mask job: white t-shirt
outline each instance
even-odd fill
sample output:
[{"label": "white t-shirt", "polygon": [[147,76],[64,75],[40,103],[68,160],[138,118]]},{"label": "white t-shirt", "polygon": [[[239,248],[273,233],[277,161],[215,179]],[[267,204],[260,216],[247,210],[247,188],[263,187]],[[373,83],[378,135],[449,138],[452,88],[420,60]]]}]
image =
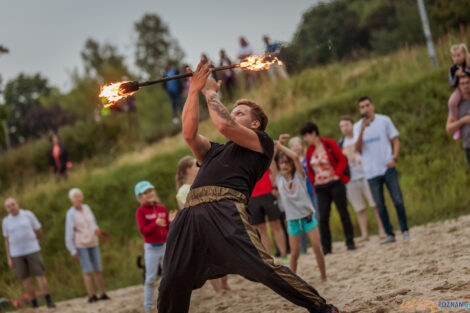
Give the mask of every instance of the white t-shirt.
[{"label": "white t-shirt", "polygon": [[[362,152],[361,150],[364,171],[367,179],[370,179],[375,177],[384,175],[387,169],[386,164],[393,160],[392,146],[390,140],[398,136],[400,134],[388,116],[380,114],[375,114],[375,118],[368,127],[366,127],[363,135],[363,139]],[[361,129],[362,119],[354,124],[355,141],[357,139]]]},{"label": "white t-shirt", "polygon": [[253,50],[250,44],[248,44],[244,47],[240,46],[238,53],[239,57],[241,55],[251,55],[253,54]]},{"label": "white t-shirt", "polygon": [[362,164],[362,158],[359,152],[355,150],[355,142],[354,138],[349,138],[345,137],[343,143],[342,148],[343,152],[348,159],[348,163],[350,168],[351,176],[351,181],[361,179],[365,177],[365,173]]},{"label": "white t-shirt", "polygon": [[286,220],[295,220],[303,218],[313,213],[314,213],[314,208],[307,190],[305,178],[301,176],[301,174],[296,171],[293,179],[287,180],[280,172],[276,178],[276,183],[278,187],[279,197],[278,201],[281,209],[286,212]]},{"label": "white t-shirt", "polygon": [[10,214],[2,220],[2,228],[3,236],[8,238],[10,253],[10,257],[20,257],[40,251],[40,246],[34,231],[40,229],[41,225],[35,216],[31,211],[20,209],[18,214],[14,216]]}]

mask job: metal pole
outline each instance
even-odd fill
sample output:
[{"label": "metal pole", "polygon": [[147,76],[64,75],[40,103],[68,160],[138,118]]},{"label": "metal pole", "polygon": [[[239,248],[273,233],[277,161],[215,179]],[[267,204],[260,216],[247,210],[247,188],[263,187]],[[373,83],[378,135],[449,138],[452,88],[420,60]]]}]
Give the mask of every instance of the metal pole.
[{"label": "metal pole", "polygon": [[433,67],[433,68],[437,68],[438,66],[437,56],[436,55],[432,38],[431,30],[430,28],[425,6],[423,0],[417,0],[422,23],[427,45],[430,60]]}]

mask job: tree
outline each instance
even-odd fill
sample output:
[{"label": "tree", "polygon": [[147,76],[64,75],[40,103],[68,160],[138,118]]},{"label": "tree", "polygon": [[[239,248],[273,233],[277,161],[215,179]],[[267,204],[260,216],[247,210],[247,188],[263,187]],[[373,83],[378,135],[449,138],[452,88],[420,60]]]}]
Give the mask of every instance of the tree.
[{"label": "tree", "polygon": [[470,24],[470,6],[468,0],[432,0],[430,8],[430,16],[431,24],[438,25],[439,30],[443,33],[452,29],[456,29],[460,27],[460,25],[464,26]]},{"label": "tree", "polygon": [[13,142],[17,143],[21,142],[25,139],[34,135],[34,131],[28,128],[26,119],[28,111],[33,108],[41,106],[40,98],[49,94],[51,90],[46,79],[37,74],[30,76],[21,73],[14,79],[7,82],[3,93],[5,104],[9,111],[9,117],[8,122]]},{"label": "tree", "polygon": [[138,36],[136,44],[135,62],[137,67],[143,71],[148,77],[155,77],[160,75],[167,60],[170,59],[178,63],[183,59],[184,54],[175,39],[171,37],[168,27],[163,22],[158,15],[152,14],[145,14],[139,22],[136,22],[134,26]]},{"label": "tree", "polygon": [[124,61],[124,56],[118,54],[116,47],[110,44],[105,44],[101,45],[96,41],[90,38],[85,42],[85,48],[81,51],[81,56],[84,62],[86,74],[93,76],[105,82],[121,80],[125,77],[131,77],[130,73]]},{"label": "tree", "polygon": [[288,65],[295,70],[299,70],[307,66],[325,63],[343,58],[353,51],[368,48],[369,44],[368,39],[368,33],[363,31],[358,24],[359,17],[357,13],[349,9],[347,1],[342,0],[323,3],[323,2],[304,13],[302,20],[291,43],[286,49],[286,53]]},{"label": "tree", "polygon": [[63,110],[59,104],[55,103],[51,105],[46,107],[38,106],[33,107],[27,112],[25,120],[26,127],[33,138],[38,138],[42,135],[46,134],[50,131],[57,132],[61,126],[73,123],[75,120],[75,116],[71,112]]}]

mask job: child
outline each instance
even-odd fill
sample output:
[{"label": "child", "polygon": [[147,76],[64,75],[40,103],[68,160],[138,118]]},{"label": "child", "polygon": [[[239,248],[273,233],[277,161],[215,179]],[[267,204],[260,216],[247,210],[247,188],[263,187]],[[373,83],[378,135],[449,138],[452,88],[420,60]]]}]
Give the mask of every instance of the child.
[{"label": "child", "polygon": [[193,157],[189,156],[185,156],[178,162],[178,166],[176,176],[176,183],[177,191],[176,198],[178,203],[179,209],[183,209],[186,201],[187,194],[189,193],[190,188],[194,181],[198,173],[199,168],[196,165],[196,161]]},{"label": "child", "polygon": [[275,146],[275,152],[280,151],[277,158],[277,166],[279,169],[279,174],[276,166],[272,166],[271,170],[273,175],[273,179],[277,185],[279,196],[278,201],[280,206],[285,210],[288,223],[288,231],[291,254],[290,266],[292,271],[296,274],[297,265],[300,249],[301,233],[305,231],[312,245],[320,272],[322,281],[327,281],[324,257],[321,248],[320,237],[317,225],[317,220],[315,219],[313,206],[307,191],[305,180],[306,176],[298,157],[293,151],[276,141]]},{"label": "child", "polygon": [[[458,76],[465,72],[470,74],[470,55],[465,44],[461,43],[461,44],[452,45],[450,50],[452,57],[453,64],[449,70],[449,82],[452,87],[457,87],[458,83]],[[448,101],[449,111],[451,115],[454,119],[458,119],[458,106],[462,98],[462,96],[458,87],[452,94]],[[453,138],[456,140],[460,138],[460,130],[457,130],[454,134]]]},{"label": "child", "polygon": [[154,186],[147,181],[141,181],[135,185],[135,194],[141,206],[137,209],[136,214],[137,225],[145,240],[144,248],[145,250],[145,259],[146,273],[144,291],[144,311],[149,313],[152,309],[154,292],[154,286],[157,274],[158,266],[164,255],[166,246],[166,241],[170,223],[168,211],[164,206],[157,203],[157,195]]}]

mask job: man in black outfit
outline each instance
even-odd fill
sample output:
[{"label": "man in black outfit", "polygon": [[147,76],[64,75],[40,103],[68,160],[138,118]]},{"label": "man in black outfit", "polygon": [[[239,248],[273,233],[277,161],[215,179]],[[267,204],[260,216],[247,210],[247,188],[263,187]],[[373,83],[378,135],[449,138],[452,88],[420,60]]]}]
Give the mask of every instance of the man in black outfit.
[{"label": "man in black outfit", "polygon": [[[201,167],[188,195],[184,210],[179,211],[171,225],[167,240],[167,246],[163,264],[163,274],[159,289],[158,313],[181,313],[188,312],[192,290],[202,287],[206,280],[219,278],[228,274],[237,274],[253,281],[262,283],[290,301],[313,312],[339,312],[333,305],[328,305],[318,292],[286,267],[274,264],[273,260],[263,247],[254,227],[250,225],[246,204],[255,184],[267,170],[271,162],[274,151],[273,141],[264,131],[267,124],[267,118],[260,106],[249,100],[238,100],[231,114],[216,96],[221,84],[209,77],[211,63],[202,59],[190,80],[191,84],[182,119],[184,137]],[[199,103],[198,99],[200,90],[206,98],[211,118],[218,131],[229,140],[225,145],[212,142],[198,133],[199,113]]]}]

